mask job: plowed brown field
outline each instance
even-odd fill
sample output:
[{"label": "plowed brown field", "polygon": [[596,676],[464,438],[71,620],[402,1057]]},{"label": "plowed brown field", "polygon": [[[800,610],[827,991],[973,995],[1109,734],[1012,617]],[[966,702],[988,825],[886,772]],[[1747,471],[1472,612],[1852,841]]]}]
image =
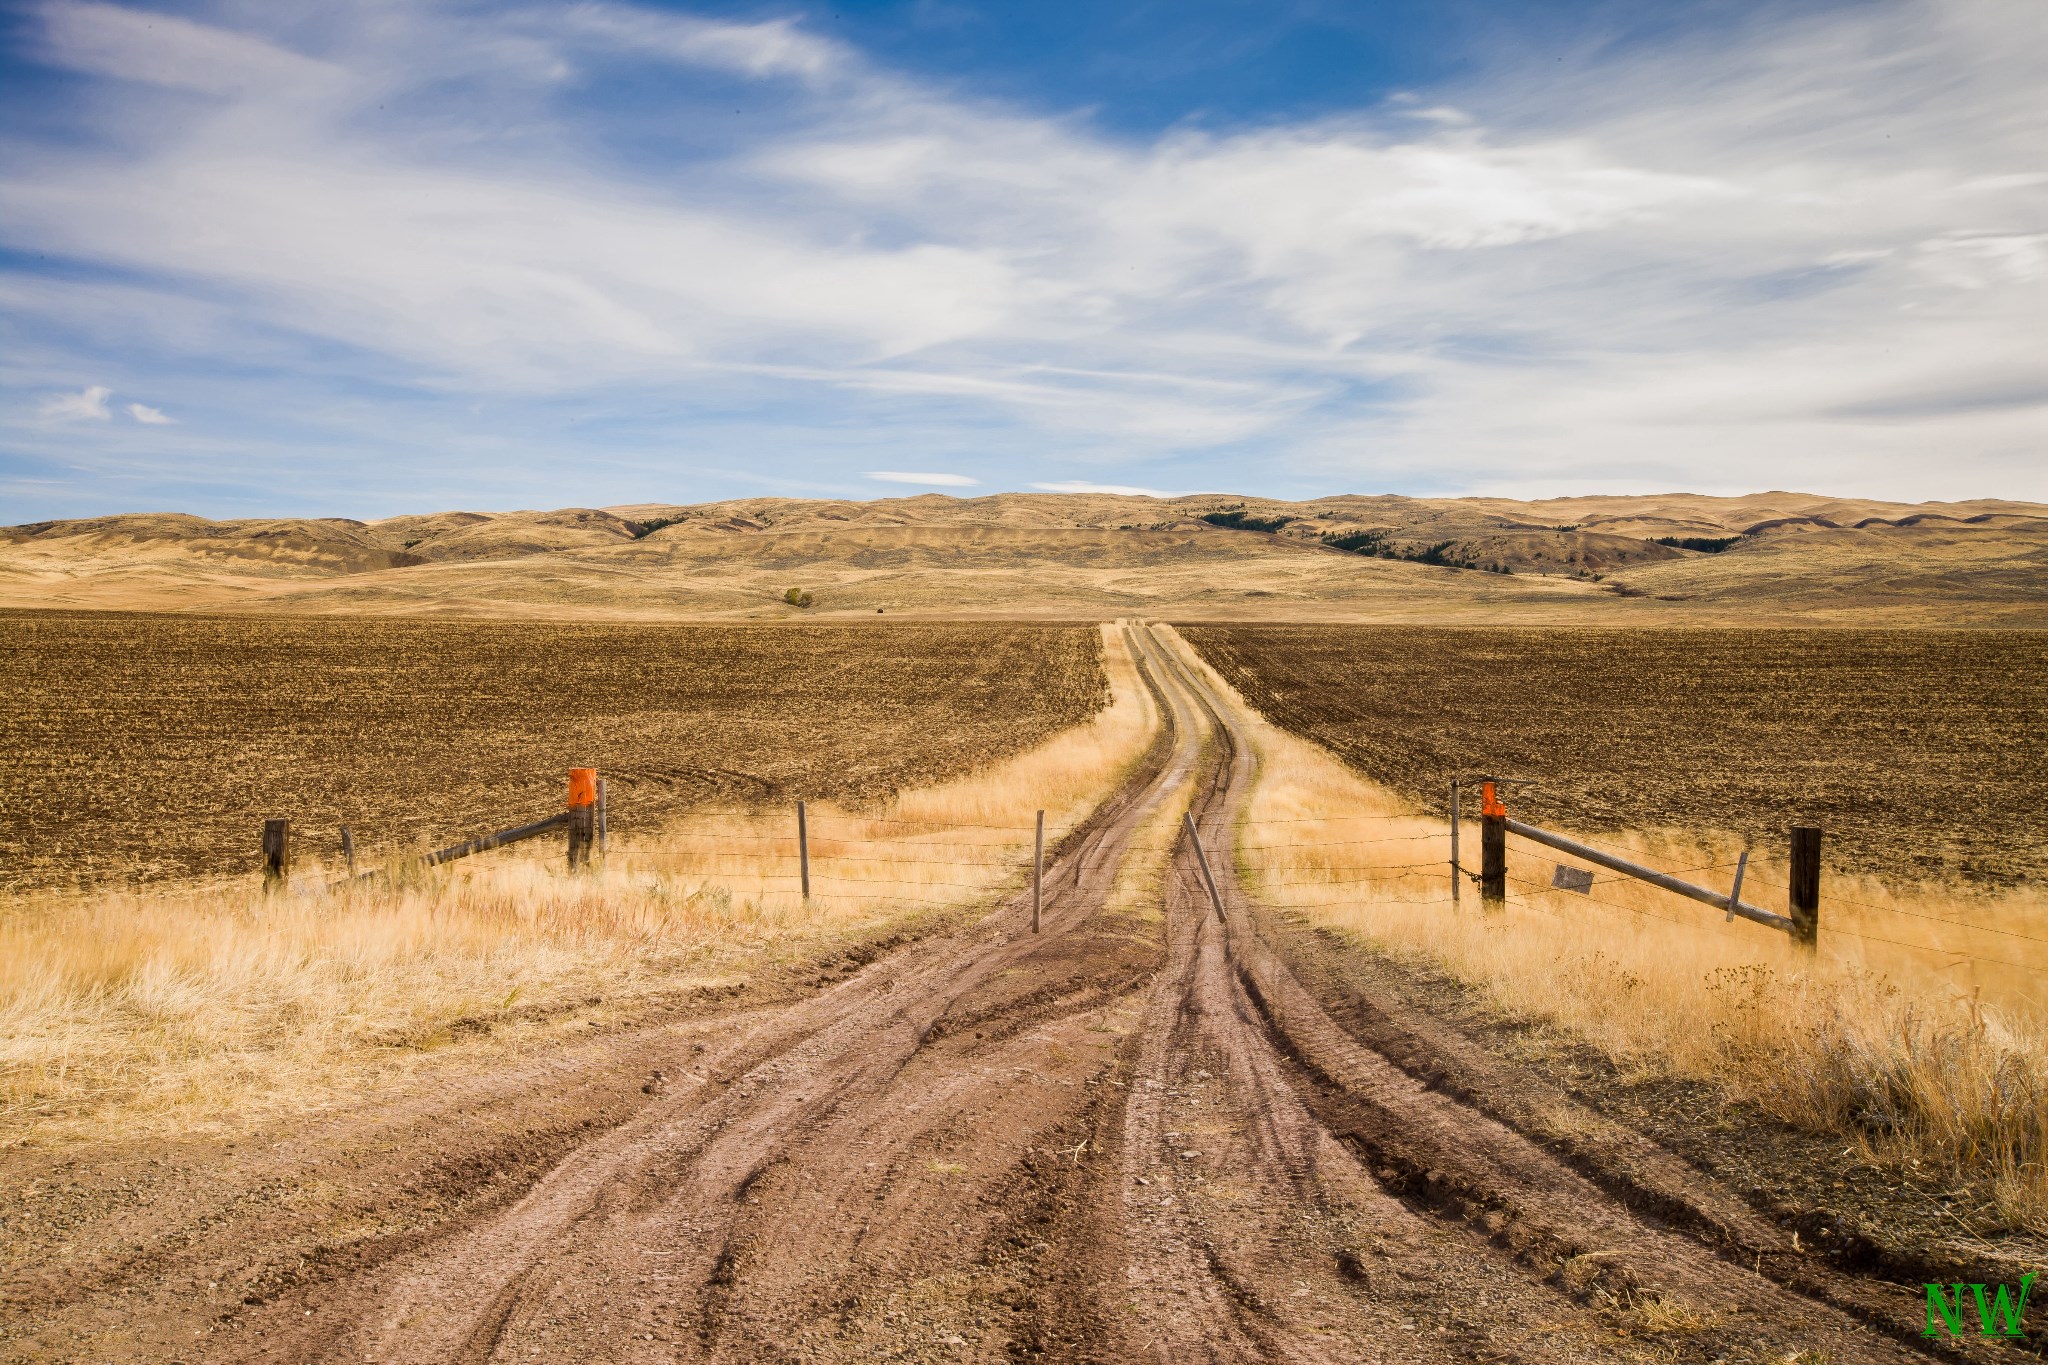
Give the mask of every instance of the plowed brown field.
[{"label": "plowed brown field", "polygon": [[554,812],[569,765],[597,764],[609,780],[613,828],[627,832],[694,806],[789,797],[861,799],[965,772],[1085,719],[1106,701],[1096,628],[997,625],[766,626],[565,625],[358,619],[182,618],[137,613],[0,613],[0,885],[13,890],[111,878],[157,879],[246,870],[254,865],[261,819],[291,817],[299,856],[332,856],[345,823],[366,851],[436,844]]},{"label": "plowed brown field", "polygon": [[1328,747],[1371,778],[1441,812],[1453,776],[1493,773],[1534,779],[1511,796],[1519,818],[1589,830],[1660,827],[1731,830],[1780,847],[1788,824],[1814,822],[1827,830],[1827,861],[1844,870],[1901,878],[1960,878],[2006,886],[2048,875],[2036,779],[2020,756],[2048,752],[2048,634],[2021,631],[1440,629],[1366,626],[1197,626],[1182,633],[1267,718]]}]

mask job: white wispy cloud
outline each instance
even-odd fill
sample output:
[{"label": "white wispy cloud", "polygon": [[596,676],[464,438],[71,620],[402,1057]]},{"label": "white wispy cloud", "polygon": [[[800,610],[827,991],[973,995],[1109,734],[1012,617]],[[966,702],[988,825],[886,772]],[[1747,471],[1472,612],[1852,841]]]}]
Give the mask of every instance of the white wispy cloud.
[{"label": "white wispy cloud", "polygon": [[176,421],[157,408],[137,402],[126,404],[127,410],[136,422],[147,425],[174,425]]},{"label": "white wispy cloud", "polygon": [[139,82],[224,96],[299,99],[312,92],[329,90],[348,79],[342,68],[309,58],[263,38],[162,13],[85,0],[62,0],[44,7],[43,55],[54,62],[78,70]]},{"label": "white wispy cloud", "polygon": [[[722,393],[731,377],[865,410],[931,435],[900,459],[939,459],[991,424],[1042,435],[1090,469],[1221,448],[1246,452],[1234,467],[1366,488],[1396,478],[1474,489],[1602,479],[1624,486],[1827,484],[1848,492],[2048,494],[2038,459],[2048,214],[2035,86],[2048,43],[2026,0],[1884,0],[1787,19],[1777,11],[1721,37],[1530,64],[1520,52],[1479,61],[1471,78],[1340,117],[1230,131],[1111,137],[1065,111],[1021,111],[908,81],[795,21],[733,22],[603,2],[490,14],[391,0],[305,27],[248,6],[167,15],[105,3],[57,3],[42,9],[42,56],[99,80],[96,148],[14,141],[0,159],[4,243],[107,266],[126,282],[45,279],[4,292],[54,329],[118,310],[114,291],[226,362],[272,352],[280,335],[347,349],[371,378],[471,400]],[[774,116],[667,161],[606,152],[604,114],[577,100],[617,61],[669,63],[682,100],[696,78],[763,83]],[[462,80],[421,53],[459,53]]]},{"label": "white wispy cloud", "polygon": [[1144,487],[1099,483],[1077,480],[1066,481],[1036,482],[1029,485],[1033,490],[1066,494],[1098,494],[1165,498],[1177,496],[1171,493]]},{"label": "white wispy cloud", "polygon": [[58,421],[88,420],[93,421],[110,421],[112,416],[108,403],[112,390],[106,386],[92,385],[79,392],[53,395],[44,400],[39,406],[38,415],[44,419]]},{"label": "white wispy cloud", "polygon": [[973,487],[980,485],[980,480],[956,473],[903,471],[868,471],[865,476],[872,480],[901,484],[941,487]]},{"label": "white wispy cloud", "polygon": [[733,23],[657,12],[621,4],[585,3],[572,6],[563,15],[564,26],[578,37],[687,63],[723,67],[755,76],[793,76],[817,78],[853,63],[852,55],[842,46],[803,31],[795,21],[786,18],[753,23]]}]

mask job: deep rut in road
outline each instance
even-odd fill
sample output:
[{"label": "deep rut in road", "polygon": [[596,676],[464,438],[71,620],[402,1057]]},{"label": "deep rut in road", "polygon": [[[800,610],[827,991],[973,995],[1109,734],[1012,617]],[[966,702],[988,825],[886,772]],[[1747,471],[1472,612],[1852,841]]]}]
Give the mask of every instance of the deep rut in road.
[{"label": "deep rut in road", "polygon": [[1128,637],[1170,724],[1141,770],[1049,863],[1043,933],[1029,933],[1028,897],[1008,902],[969,928],[897,950],[820,995],[738,1022],[723,1045],[669,1059],[663,1094],[573,1149],[523,1194],[301,1283],[216,1325],[190,1357],[255,1361],[446,1362],[962,1360],[1151,1361],[1882,1361],[1925,1357],[1910,1299],[1833,1271],[1696,1172],[1636,1135],[1586,1119],[1587,1142],[1568,1152],[1534,1139],[1509,1096],[1443,1091],[1417,1072],[1416,1049],[1458,1046],[1423,1019],[1346,1031],[1259,931],[1262,912],[1223,874],[1224,920],[1211,908],[1185,837],[1175,848],[1151,916],[1114,912],[1112,896],[1141,831],[1188,808],[1221,873],[1256,762],[1228,700],[1169,634],[1142,627]]}]

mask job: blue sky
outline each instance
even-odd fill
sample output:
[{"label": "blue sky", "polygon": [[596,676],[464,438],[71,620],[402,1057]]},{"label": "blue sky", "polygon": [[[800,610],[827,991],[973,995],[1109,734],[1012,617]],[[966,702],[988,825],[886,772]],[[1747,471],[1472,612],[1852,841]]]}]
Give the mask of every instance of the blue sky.
[{"label": "blue sky", "polygon": [[312,3],[249,0],[155,8],[71,1],[0,10],[0,522],[134,510],[375,516],[415,510],[1049,488],[1510,494],[1792,488],[1906,498],[2048,497],[2043,277],[2048,277],[2044,10],[2026,0],[1820,5],[1135,0],[805,5]]}]

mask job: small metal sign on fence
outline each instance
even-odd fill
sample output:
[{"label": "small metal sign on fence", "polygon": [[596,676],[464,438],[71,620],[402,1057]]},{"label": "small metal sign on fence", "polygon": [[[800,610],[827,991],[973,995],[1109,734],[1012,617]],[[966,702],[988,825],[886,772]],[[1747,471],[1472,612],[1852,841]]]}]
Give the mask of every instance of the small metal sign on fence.
[{"label": "small metal sign on fence", "polygon": [[1556,865],[1552,881],[1552,887],[1589,895],[1595,877],[1590,870],[1562,865]]}]

